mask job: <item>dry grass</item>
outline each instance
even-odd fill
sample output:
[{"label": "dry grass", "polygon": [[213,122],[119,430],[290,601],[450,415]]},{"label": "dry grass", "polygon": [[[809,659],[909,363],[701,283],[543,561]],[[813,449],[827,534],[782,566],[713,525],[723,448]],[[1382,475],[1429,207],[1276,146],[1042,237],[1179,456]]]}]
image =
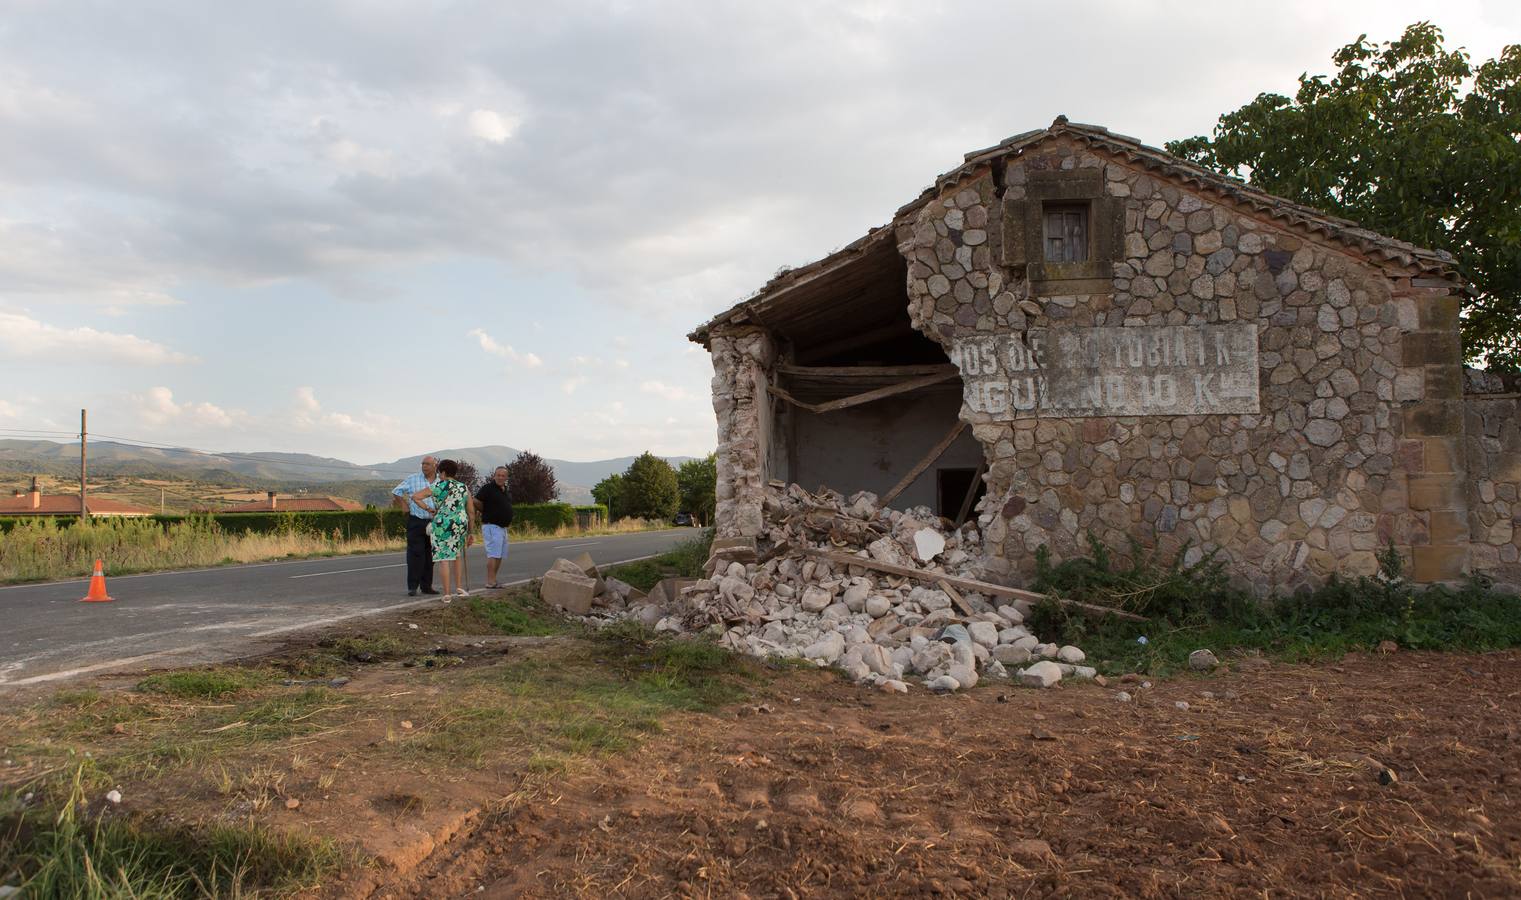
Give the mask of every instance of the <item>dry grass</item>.
[{"label": "dry grass", "polygon": [[19,582],[86,576],[92,572],[94,559],[105,559],[110,574],[211,566],[283,559],[386,551],[404,549],[404,541],[377,534],[349,539],[305,533],[227,534],[205,520],[193,519],[164,526],[155,521],[103,518],[62,528],[49,519],[23,522],[0,536],[0,582]]},{"label": "dry grass", "polygon": [[528,526],[520,527],[514,526],[510,531],[510,539],[516,540],[530,541],[604,535],[626,534],[673,528],[668,522],[635,518],[625,518],[607,524],[584,530],[571,526],[562,526],[551,531]]}]

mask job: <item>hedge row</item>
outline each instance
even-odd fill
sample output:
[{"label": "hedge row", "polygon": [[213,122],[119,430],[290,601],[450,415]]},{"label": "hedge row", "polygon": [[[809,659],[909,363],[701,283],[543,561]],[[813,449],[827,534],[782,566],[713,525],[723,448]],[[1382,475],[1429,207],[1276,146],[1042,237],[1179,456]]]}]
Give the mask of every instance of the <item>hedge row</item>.
[{"label": "hedge row", "polygon": [[[103,516],[92,519],[93,524],[109,523],[113,521],[154,521],[166,527],[192,519],[213,521],[227,534],[293,532],[332,534],[335,530],[346,537],[367,535],[381,529],[389,536],[405,535],[405,511],[393,509],[381,510],[371,509],[361,511],[241,513],[221,513],[189,515],[158,515],[131,519]],[[37,521],[39,517],[0,517],[0,533],[9,532],[19,523]],[[71,527],[80,520],[74,516],[49,517],[57,527]]]},{"label": "hedge row", "polygon": [[[369,509],[361,511],[243,513],[200,514],[195,518],[212,520],[225,532],[232,534],[289,532],[332,534],[336,531],[345,537],[362,536],[381,530],[389,537],[405,536],[406,511],[401,509]],[[579,513],[590,513],[595,520],[592,524],[606,524],[608,511],[604,505],[578,506],[552,504],[521,504],[514,507],[514,527],[528,526],[546,531],[575,526]],[[0,533],[10,532],[19,522],[36,521],[38,517],[0,517]],[[184,515],[155,515],[148,518],[165,526],[190,519]],[[71,527],[78,517],[50,517],[58,527]],[[99,517],[95,521],[110,521],[109,517]]]}]

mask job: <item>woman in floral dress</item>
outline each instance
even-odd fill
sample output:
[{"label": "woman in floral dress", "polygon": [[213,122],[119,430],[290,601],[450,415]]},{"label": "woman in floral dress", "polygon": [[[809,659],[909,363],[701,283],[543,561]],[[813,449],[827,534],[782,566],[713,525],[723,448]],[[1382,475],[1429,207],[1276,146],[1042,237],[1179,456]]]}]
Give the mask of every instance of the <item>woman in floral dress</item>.
[{"label": "woman in floral dress", "polygon": [[431,498],[435,506],[435,513],[430,526],[430,537],[434,562],[441,564],[445,603],[452,592],[456,596],[469,596],[462,579],[462,556],[468,545],[469,520],[468,505],[469,494],[466,486],[456,479],[459,464],[446,458],[438,463],[438,479],[431,487],[415,492],[413,500],[420,502]]}]

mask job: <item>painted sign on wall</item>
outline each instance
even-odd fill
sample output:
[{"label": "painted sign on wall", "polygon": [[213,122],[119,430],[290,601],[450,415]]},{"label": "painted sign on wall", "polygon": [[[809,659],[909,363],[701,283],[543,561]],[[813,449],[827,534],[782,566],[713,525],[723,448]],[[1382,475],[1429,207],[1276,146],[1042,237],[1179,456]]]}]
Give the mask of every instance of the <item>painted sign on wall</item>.
[{"label": "painted sign on wall", "polygon": [[955,342],[951,356],[963,376],[965,400],[972,410],[998,419],[1109,416],[1168,416],[1259,412],[1257,325],[1253,324],[1055,328],[1001,335],[968,335]]}]

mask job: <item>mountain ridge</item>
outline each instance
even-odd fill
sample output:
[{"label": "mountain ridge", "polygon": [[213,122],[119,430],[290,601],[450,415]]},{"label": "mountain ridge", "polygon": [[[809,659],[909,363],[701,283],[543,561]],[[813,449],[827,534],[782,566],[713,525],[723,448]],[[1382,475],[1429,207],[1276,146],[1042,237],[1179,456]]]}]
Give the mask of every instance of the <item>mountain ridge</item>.
[{"label": "mountain ridge", "polygon": [[[195,480],[211,480],[223,473],[246,479],[302,483],[401,478],[418,469],[423,455],[457,459],[472,463],[483,475],[494,467],[514,460],[521,451],[506,445],[490,445],[439,450],[366,466],[332,457],[277,451],[229,451],[215,453],[176,448],[158,448],[93,439],[87,448],[91,471],[131,476],[146,471],[200,476]],[[0,439],[0,465],[11,471],[24,471],[30,466],[40,473],[66,475],[77,470],[79,443],[26,439]],[[555,471],[557,480],[579,497],[608,475],[626,470],[634,456],[588,461],[544,459]],[[674,467],[694,457],[665,457]]]}]

